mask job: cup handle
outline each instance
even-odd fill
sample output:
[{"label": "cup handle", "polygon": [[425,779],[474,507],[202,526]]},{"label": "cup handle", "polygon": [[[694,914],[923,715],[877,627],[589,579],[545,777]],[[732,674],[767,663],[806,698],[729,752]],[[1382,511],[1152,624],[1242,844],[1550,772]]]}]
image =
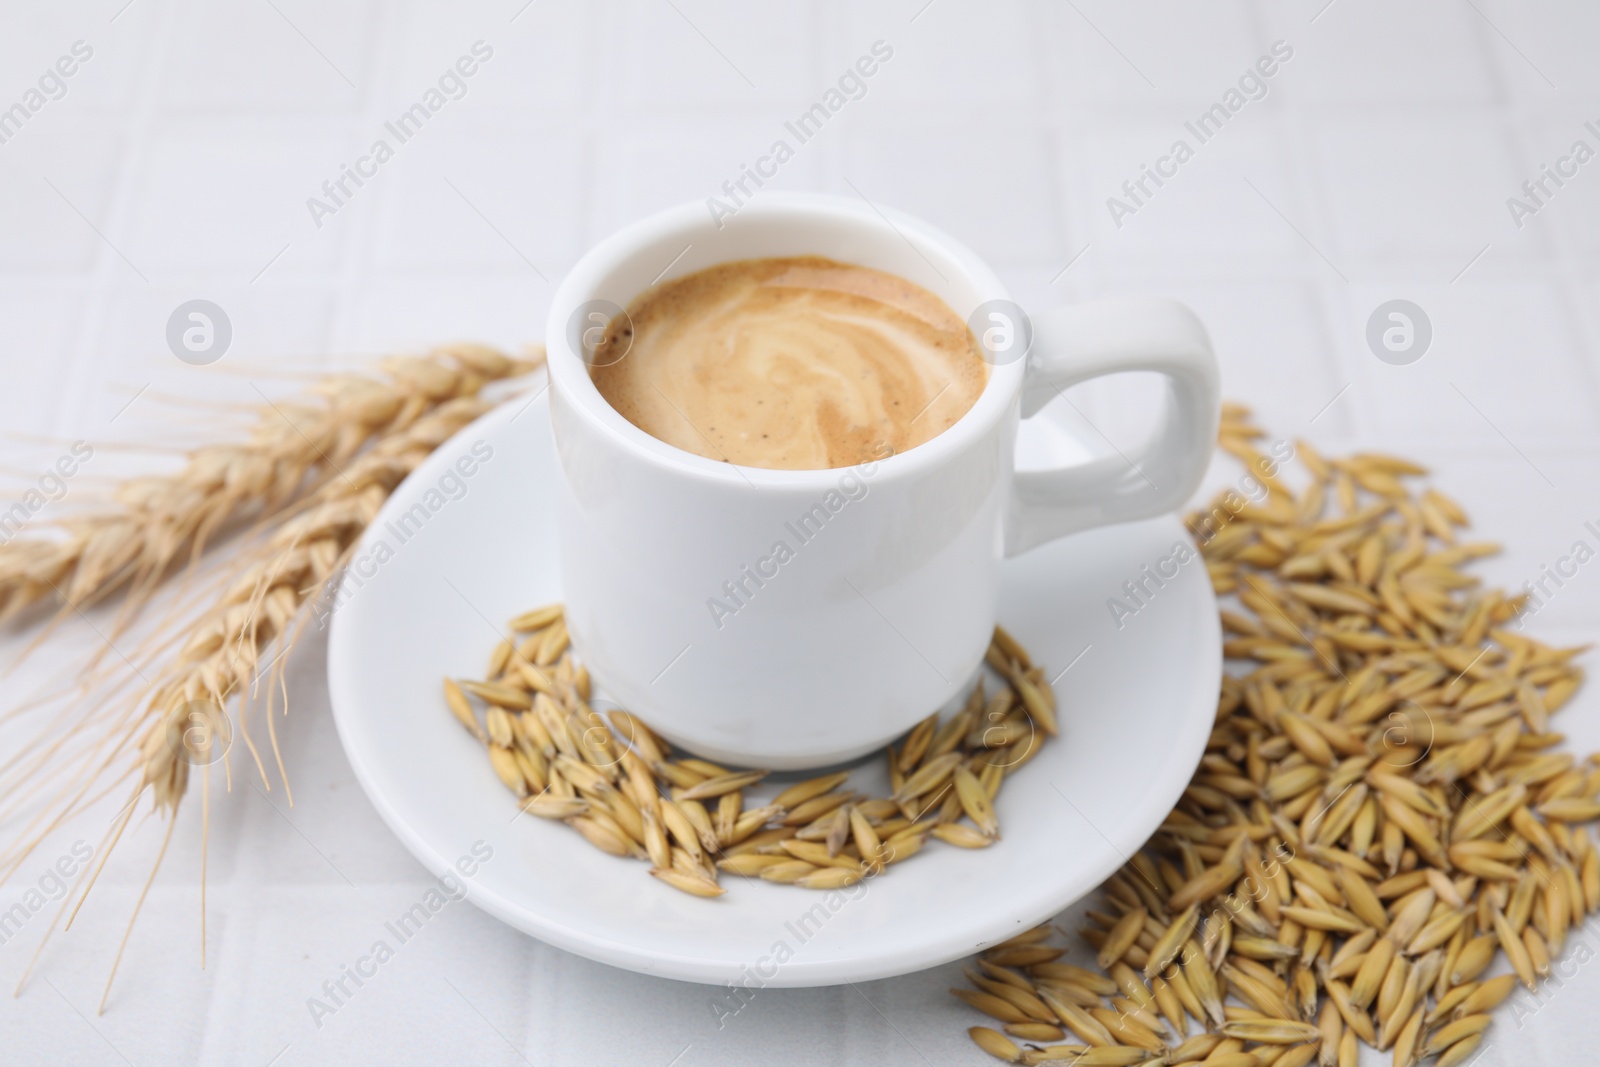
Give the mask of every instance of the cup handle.
[{"label": "cup handle", "polygon": [[1191,310],[1176,301],[1154,298],[1121,298],[1054,309],[1033,319],[1033,334],[1021,397],[1021,416],[1029,419],[1068,387],[1106,374],[1150,370],[1167,376],[1162,418],[1156,434],[1143,450],[1125,458],[1120,454],[1065,468],[1015,473],[1006,524],[1006,553],[1009,557],[1065,535],[1096,526],[1146,518],[1179,508],[1197,489],[1210,461],[1219,421],[1219,373],[1206,330]]}]

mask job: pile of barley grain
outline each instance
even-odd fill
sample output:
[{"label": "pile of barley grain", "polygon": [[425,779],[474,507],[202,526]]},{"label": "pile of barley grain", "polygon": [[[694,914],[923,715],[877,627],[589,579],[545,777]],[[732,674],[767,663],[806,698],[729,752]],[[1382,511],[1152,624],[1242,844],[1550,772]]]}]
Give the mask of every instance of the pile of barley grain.
[{"label": "pile of barley grain", "polygon": [[[1460,567],[1495,548],[1456,542],[1462,510],[1436,490],[1414,496],[1401,479],[1426,472],[1407,461],[1371,454],[1330,462],[1296,442],[1311,481],[1296,495],[1252,443],[1261,436],[1242,407],[1227,407],[1220,442],[1271,490],[1258,505],[1228,493],[1190,521],[1218,593],[1233,594],[1249,614],[1224,610],[1227,657],[1259,663],[1250,673],[1225,678],[1208,749],[1181,802],[1142,850],[1102,887],[1104,903],[1080,934],[1097,953],[1096,970],[1064,964],[1049,926],[1040,927],[983,953],[959,997],[1004,1025],[969,1030],[978,1047],[1006,1062],[1233,1067],[1355,1067],[1362,1043],[1390,1051],[1397,1067],[1435,1056],[1442,1067],[1465,1063],[1478,1047],[1492,1011],[1520,981],[1532,989],[1560,955],[1569,930],[1600,905],[1600,853],[1583,824],[1600,817],[1600,768],[1554,749],[1564,740],[1547,723],[1581,682],[1572,649],[1554,649],[1501,627],[1515,619],[1521,600],[1481,589]],[[1482,978],[1501,952],[1514,973]]]},{"label": "pile of barley grain", "polygon": [[[839,772],[790,785],[762,806],[746,809],[743,791],[764,779],[765,771],[734,771],[697,758],[678,757],[636,717],[618,709],[604,717],[590,707],[590,676],[572,656],[559,604],[512,619],[510,628],[526,637],[502,642],[491,656],[486,681],[444,681],[445,702],[459,721],[486,745],[491,766],[531,814],[564,821],[603,852],[649,860],[652,875],[683,892],[711,898],[726,892],[717,879],[722,872],[815,889],[835,889],[853,884],[919,852],[929,836],[958,847],[983,848],[999,838],[993,801],[1005,777],[1028,762],[1057,727],[1053,691],[1022,646],[998,627],[986,657],[1001,686],[987,698],[981,678],[958,713],[942,724],[935,712],[886,753],[892,796],[874,799],[848,789],[849,772]],[[468,693],[483,703],[482,722]]]}]

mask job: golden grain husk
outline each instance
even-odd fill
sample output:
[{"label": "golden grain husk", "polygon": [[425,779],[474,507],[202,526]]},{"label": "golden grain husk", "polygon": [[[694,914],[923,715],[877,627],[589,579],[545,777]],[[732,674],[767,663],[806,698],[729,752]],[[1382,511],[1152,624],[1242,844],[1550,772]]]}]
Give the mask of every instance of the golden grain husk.
[{"label": "golden grain husk", "polygon": [[[1600,819],[1600,759],[1578,764],[1549,725],[1580,683],[1570,649],[1553,649],[1509,627],[1523,600],[1481,588],[1465,568],[1495,548],[1461,540],[1466,513],[1437,489],[1413,490],[1420,466],[1374,452],[1330,461],[1299,440],[1293,450],[1311,476],[1299,492],[1277,467],[1255,471],[1265,447],[1245,408],[1226,406],[1220,447],[1251,465],[1268,492],[1252,502],[1220,498],[1188,519],[1218,592],[1238,596],[1222,613],[1226,655],[1253,662],[1254,670],[1225,678],[1206,758],[1161,830],[1103,888],[1112,909],[1094,911],[1083,934],[1103,971],[1125,976],[1144,968],[1152,987],[1115,982],[1060,962],[1021,971],[1066,1028],[1098,1054],[1143,1057],[1158,1047],[1116,1049],[1160,1036],[1167,1063],[1356,1067],[1361,1044],[1390,1049],[1396,1065],[1438,1055],[1441,1065],[1466,1063],[1484,1039],[1491,1013],[1521,981],[1531,987],[1553,967],[1571,928],[1600,908],[1600,856],[1586,825]],[[1501,954],[1514,974],[1479,980]],[[1047,1050],[1023,1050],[1023,1062],[1046,1062]],[[1014,660],[997,639],[990,662]],[[1221,1030],[1197,1037],[1185,1032],[1196,1023]]]},{"label": "golden grain husk", "polygon": [[[937,714],[918,724],[889,758],[896,795],[873,799],[843,790],[848,771],[812,778],[785,787],[767,804],[745,810],[746,791],[758,788],[768,772],[730,769],[691,756],[670,758],[667,746],[637,717],[617,708],[603,718],[588,707],[587,673],[571,650],[561,605],[553,603],[510,620],[509,629],[529,635],[517,646],[506,640],[495,646],[486,680],[445,681],[445,700],[452,715],[484,742],[494,773],[524,800],[524,811],[566,822],[603,852],[650,860],[655,878],[686,893],[707,898],[722,895],[716,879],[724,873],[817,890],[842,889],[919,853],[930,836],[965,849],[988,847],[999,834],[994,802],[1004,776],[1037,750],[1040,732],[1029,727],[1030,746],[1006,767],[975,757],[996,739],[971,736],[976,714],[986,707],[1009,722],[1028,714],[1054,729],[1055,697],[1022,646],[1003,630],[992,651],[1003,685],[986,701],[981,682],[962,710],[941,727]],[[1020,964],[1054,959],[1060,950],[1033,952],[1023,947],[1009,950]],[[485,704],[481,727],[467,694]]]}]

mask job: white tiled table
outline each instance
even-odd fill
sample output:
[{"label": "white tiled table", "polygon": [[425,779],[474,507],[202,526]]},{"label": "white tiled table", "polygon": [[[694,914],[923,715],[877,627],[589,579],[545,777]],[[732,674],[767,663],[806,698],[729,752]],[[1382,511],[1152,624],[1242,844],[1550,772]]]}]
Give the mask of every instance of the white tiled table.
[{"label": "white tiled table", "polygon": [[[1372,446],[1422,458],[1507,553],[1482,565],[1488,579],[1517,588],[1600,520],[1600,161],[1591,162],[1519,230],[1505,205],[1518,189],[1600,120],[1600,8],[1507,0],[1013,3],[749,4],[684,0],[317,4],[307,0],[77,0],[10,4],[0,15],[0,109],[80,39],[95,54],[0,150],[0,444],[7,498],[77,437],[102,445],[80,485],[153,460],[109,447],[115,441],[189,442],[217,435],[224,415],[165,404],[170,394],[246,403],[294,388],[274,371],[348,365],[365,355],[466,336],[513,346],[538,338],[553,282],[588,245],[622,223],[670,203],[713,195],[879,38],[895,56],[781,173],[774,186],[860,195],[928,217],[990,258],[1024,303],[1037,307],[1124,291],[1173,294],[1193,304],[1211,328],[1230,396],[1252,403],[1276,435],[1304,435],[1331,452]],[[463,904],[450,907],[335,1016],[315,1026],[305,1002],[423,892],[427,878],[382,825],[344,762],[325,707],[322,646],[312,641],[293,666],[285,753],[297,788],[293,810],[242,785],[212,812],[208,969],[198,969],[198,806],[188,804],[104,1017],[92,1009],[159,834],[145,823],[19,1000],[0,1000],[0,1063],[596,1063],[600,1064],[984,1063],[962,1032],[977,1021],[945,995],[960,966],[849,988],[767,992],[719,1031],[706,989],[616,971],[540,945]],[[1600,969],[1584,966],[1537,1011],[1506,1012],[1481,1063],[1593,1063]],[[467,87],[320,229],[304,204],[480,38],[495,51]],[[1295,49],[1267,87],[1120,229],[1105,204],[1278,39]],[[203,295],[226,308],[236,333],[228,358],[208,371],[182,365],[164,348],[164,322],[177,303]],[[1422,304],[1436,335],[1421,363],[1389,367],[1365,347],[1366,316],[1394,296]],[[1582,569],[1532,626],[1558,642],[1592,641],[1600,629],[1600,564]],[[1095,426],[1122,441],[1137,432],[1146,391],[1138,386],[1092,389],[1078,403]],[[71,665],[92,636],[78,632],[0,683],[8,706]],[[1600,695],[1591,687],[1561,719],[1579,749],[1600,748]],[[0,893],[5,908],[78,836],[96,837],[94,817],[34,857]],[[0,979],[14,980],[34,943],[27,933],[0,947]]]}]

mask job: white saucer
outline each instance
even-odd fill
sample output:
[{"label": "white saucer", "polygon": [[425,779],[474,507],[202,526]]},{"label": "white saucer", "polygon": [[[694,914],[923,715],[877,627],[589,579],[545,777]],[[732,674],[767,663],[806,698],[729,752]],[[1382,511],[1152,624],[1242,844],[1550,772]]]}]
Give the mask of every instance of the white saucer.
[{"label": "white saucer", "polygon": [[[968,851],[931,841],[922,853],[853,889],[853,897],[726,877],[729,893],[715,901],[689,897],[647,876],[645,863],[602,855],[566,826],[526,816],[492,772],[480,745],[455,722],[442,703],[442,676],[479,677],[505,619],[560,598],[553,523],[544,505],[557,472],[546,397],[505,405],[459,433],[400,486],[368,532],[333,613],[329,671],[333,710],[344,748],[364,789],[399,839],[436,875],[455,870],[459,859],[493,849],[467,881],[470,901],[514,927],[564,949],[616,966],[675,979],[798,987],[871,980],[922,969],[973,953],[1058,913],[1112,873],[1158,826],[1190,778],[1211,729],[1221,670],[1219,625],[1213,594],[1200,560],[1192,558],[1118,629],[1106,602],[1188,537],[1175,517],[1081,533],[1006,565],[999,617],[1056,681],[1063,732],[1007,781],[997,801],[1003,840],[983,851]],[[859,789],[887,791],[879,760],[858,769]],[[469,478],[450,475],[476,445],[479,458]]]}]

